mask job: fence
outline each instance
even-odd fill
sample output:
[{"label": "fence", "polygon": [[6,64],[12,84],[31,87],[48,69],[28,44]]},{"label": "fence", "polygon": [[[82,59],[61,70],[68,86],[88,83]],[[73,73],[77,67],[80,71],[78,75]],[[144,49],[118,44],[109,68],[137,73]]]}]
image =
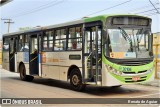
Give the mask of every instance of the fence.
[{"label": "fence", "polygon": [[155,78],[160,78],[160,33],[157,33],[153,35],[153,51],[155,59],[155,70],[156,74],[155,72]]}]

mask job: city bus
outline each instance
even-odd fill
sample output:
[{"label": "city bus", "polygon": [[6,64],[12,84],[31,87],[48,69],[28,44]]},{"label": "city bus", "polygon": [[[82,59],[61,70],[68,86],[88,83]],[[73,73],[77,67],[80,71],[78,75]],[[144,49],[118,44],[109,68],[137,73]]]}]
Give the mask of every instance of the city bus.
[{"label": "city bus", "polygon": [[124,84],[129,84],[145,82],[152,81],[154,78],[154,59],[152,51],[152,46],[151,19],[147,17],[136,15],[125,15],[102,15],[91,17],[85,17],[81,19],[68,22],[60,24],[41,27],[35,28],[29,30],[21,31],[5,34],[3,36],[3,62],[2,67],[7,70],[19,73],[21,80],[26,81],[32,81],[35,76],[63,81],[69,81],[73,89],[79,91],[84,90],[86,85],[108,86],[112,87],[116,87],[120,86]]}]

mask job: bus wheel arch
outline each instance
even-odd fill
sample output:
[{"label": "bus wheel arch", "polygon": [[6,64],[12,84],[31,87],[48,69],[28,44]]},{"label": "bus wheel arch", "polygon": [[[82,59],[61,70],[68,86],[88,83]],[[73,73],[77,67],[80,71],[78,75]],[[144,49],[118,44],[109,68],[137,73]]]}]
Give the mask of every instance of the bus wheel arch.
[{"label": "bus wheel arch", "polygon": [[72,70],[76,68],[79,69],[76,65],[71,65],[68,70],[67,75],[67,80],[71,79],[70,78],[70,77]]},{"label": "bus wheel arch", "polygon": [[82,83],[82,75],[78,67],[74,65],[75,66],[71,66],[69,69],[68,76],[69,81],[70,79],[70,83],[75,91],[83,91],[85,89],[86,85]]}]

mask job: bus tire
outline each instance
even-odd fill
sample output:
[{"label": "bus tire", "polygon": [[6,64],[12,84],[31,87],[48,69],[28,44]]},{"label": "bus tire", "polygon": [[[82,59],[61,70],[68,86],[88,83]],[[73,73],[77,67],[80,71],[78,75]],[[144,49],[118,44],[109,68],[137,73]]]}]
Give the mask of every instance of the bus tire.
[{"label": "bus tire", "polygon": [[112,88],[118,88],[122,86],[123,85],[119,85],[115,86],[110,87]]},{"label": "bus tire", "polygon": [[79,69],[75,68],[71,71],[70,78],[70,83],[75,91],[84,91],[86,86],[86,85],[82,83],[82,77],[80,72]]},{"label": "bus tire", "polygon": [[20,76],[21,80],[26,81],[31,81],[35,78],[33,76],[27,75],[26,74],[26,70],[24,64],[21,64],[19,69],[20,73]]}]

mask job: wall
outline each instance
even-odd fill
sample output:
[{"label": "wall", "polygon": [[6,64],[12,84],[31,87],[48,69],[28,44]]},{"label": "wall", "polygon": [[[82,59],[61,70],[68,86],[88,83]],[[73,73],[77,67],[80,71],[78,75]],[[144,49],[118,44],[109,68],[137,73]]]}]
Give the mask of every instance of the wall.
[{"label": "wall", "polygon": [[160,78],[160,32],[158,33],[153,34],[153,51],[155,59],[155,68],[156,72],[155,76],[156,78]]}]

